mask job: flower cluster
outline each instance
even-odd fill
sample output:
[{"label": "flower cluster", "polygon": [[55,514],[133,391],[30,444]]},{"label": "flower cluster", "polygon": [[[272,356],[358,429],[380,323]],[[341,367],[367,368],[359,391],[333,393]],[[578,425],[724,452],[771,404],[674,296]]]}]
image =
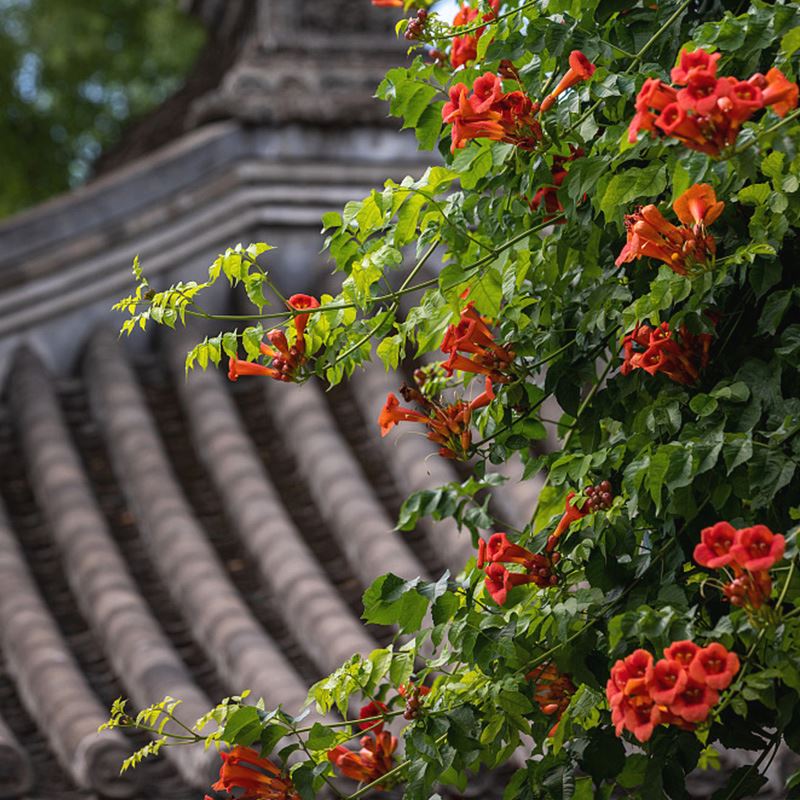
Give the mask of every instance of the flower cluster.
[{"label": "flower cluster", "polygon": [[409,18],[404,37],[407,40],[412,41],[423,37],[426,24],[428,17],[428,11],[422,8],[417,11],[416,17]]},{"label": "flower cluster", "polygon": [[[505,533],[493,533],[487,542],[480,538],[477,561],[477,568],[486,570],[485,587],[488,594],[501,606],[505,604],[509,591],[514,587],[533,583],[540,588],[546,588],[558,584],[558,578],[553,572],[553,565],[558,561],[558,554],[548,555],[535,554],[518,545],[511,543]],[[524,568],[521,572],[509,571],[503,564],[514,564]]]},{"label": "flower cluster", "polygon": [[[486,28],[482,26],[474,30],[459,36],[453,37],[450,55],[451,66],[455,69],[475,60],[477,56],[477,43]],[[473,8],[465,1],[454,18],[452,23],[454,27],[466,26],[474,24],[480,13],[478,8]],[[487,22],[493,19],[499,11],[500,0],[492,0],[489,4],[491,10],[481,16],[482,21]]]},{"label": "flower cluster", "polygon": [[475,410],[488,406],[495,396],[491,378],[486,377],[485,390],[471,401],[458,400],[453,403],[445,405],[429,400],[418,390],[405,384],[399,389],[407,403],[413,401],[425,409],[425,413],[400,406],[398,398],[390,392],[378,420],[383,437],[399,422],[408,421],[421,423],[428,427],[427,438],[439,445],[439,455],[449,459],[466,460],[470,455],[469,451],[472,440],[470,424],[472,414]]},{"label": "flower cluster", "polygon": [[449,100],[442,109],[443,122],[452,125],[452,151],[462,148],[472,139],[481,138],[511,143],[527,150],[534,149],[541,140],[541,128],[535,117],[538,107],[523,91],[504,92],[501,79],[494,73],[488,72],[476,79],[471,90],[463,83],[457,83],[449,89]]},{"label": "flower cluster", "polygon": [[[309,315],[308,313],[294,313],[295,342],[290,346],[283,330],[274,329],[265,334],[271,345],[260,343],[260,352],[272,361],[269,366],[232,357],[229,361],[228,379],[236,382],[241,375],[256,375],[268,377],[284,382],[293,382],[297,379],[300,369],[307,360],[305,339],[304,334]],[[302,312],[319,307],[319,301],[311,296],[303,294],[295,294],[286,302],[290,309],[296,312]]]},{"label": "flower cluster", "polygon": [[442,109],[443,122],[452,125],[452,152],[463,147],[472,139],[481,138],[510,143],[527,150],[535,149],[542,139],[542,131],[536,115],[549,109],[560,94],[581,81],[588,79],[595,72],[595,66],[578,50],[571,52],[569,59],[570,68],[553,91],[545,99],[540,107],[521,91],[504,92],[501,78],[496,74],[488,72],[476,79],[471,90],[463,83],[457,83],[449,89],[449,100]]},{"label": "flower cluster", "polygon": [[549,716],[557,715],[556,722],[547,735],[553,735],[560,719],[570,702],[571,697],[577,689],[569,677],[559,671],[553,662],[538,666],[526,675],[526,678],[534,683],[534,699],[544,714]]},{"label": "flower cluster", "polygon": [[398,688],[398,694],[406,700],[406,706],[403,715],[404,719],[409,720],[415,719],[418,715],[422,702],[421,698],[426,696],[431,692],[431,688],[424,685],[417,686],[412,683],[407,684],[401,684]]},{"label": "flower cluster", "polygon": [[627,729],[641,742],[648,742],[657,724],[670,724],[690,730],[707,718],[711,708],[719,701],[719,691],[728,687],[739,668],[739,658],[719,643],[713,643],[703,648],[688,640],[674,643],[664,650],[664,658],[656,662],[648,651],[639,649],[614,664],[606,689],[617,736]]},{"label": "flower cluster", "polygon": [[783,535],[774,533],[763,524],[737,530],[727,522],[723,521],[703,530],[701,534],[701,542],[694,548],[694,559],[699,565],[712,569],[727,569],[734,577],[723,586],[723,592],[732,605],[758,609],[767,602],[771,594],[772,584],[769,569],[784,556],[785,544]]},{"label": "flower cluster", "polygon": [[495,343],[493,334],[487,324],[487,320],[476,311],[470,302],[463,311],[457,324],[449,326],[444,335],[441,345],[441,351],[450,357],[441,365],[449,377],[455,370],[486,375],[492,382],[505,383],[510,379],[505,374],[515,355],[509,348],[500,346]]},{"label": "flower cluster", "polygon": [[693,384],[698,380],[700,371],[708,365],[710,347],[714,336],[710,334],[692,334],[683,326],[679,330],[680,340],[676,339],[668,323],[665,322],[655,328],[645,324],[638,326],[623,338],[624,360],[620,370],[622,375],[627,375],[636,369],[642,369],[651,375],[661,373],[678,383],[686,385]]},{"label": "flower cluster", "polygon": [[677,226],[667,221],[655,205],[648,205],[625,217],[627,243],[614,263],[618,266],[646,256],[665,262],[677,274],[686,275],[711,264],[716,253],[716,244],[714,239],[705,229],[718,218],[724,209],[724,202],[717,201],[715,191],[709,184],[695,184],[673,202],[673,207],[682,225]]},{"label": "flower cluster", "polygon": [[[248,747],[236,746],[229,752],[221,752],[222,762],[219,779],[211,788],[216,791],[231,794],[233,789],[244,789],[243,793],[238,795],[237,800],[300,800],[300,796],[290,780],[282,775],[281,771],[269,760],[258,756],[256,752]],[[212,800],[207,794],[204,800]]]},{"label": "flower cluster", "polygon": [[742,125],[760,109],[770,106],[781,118],[798,104],[798,86],[788,81],[780,70],[772,67],[765,76],[758,73],[746,81],[733,77],[716,77],[717,63],[722,54],[698,50],[691,52],[682,51],[678,66],[671,71],[672,86],[654,78],[648,78],[637,96],[636,113],[629,127],[629,141],[635,142],[640,130],[657,133],[676,138],[688,148],[714,156],[720,155],[724,149],[734,144]]},{"label": "flower cluster", "polygon": [[549,553],[553,551],[562,535],[566,532],[571,524],[595,511],[609,508],[613,499],[612,488],[609,480],[605,480],[595,486],[590,486],[584,491],[585,499],[580,499],[576,502],[573,502],[576,496],[575,492],[569,492],[565,501],[565,510],[553,533],[548,538],[545,549]]},{"label": "flower cluster", "polygon": [[370,735],[362,737],[360,741],[361,749],[353,752],[342,744],[328,751],[328,758],[340,772],[344,776],[358,782],[371,783],[380,779],[393,768],[393,754],[398,744],[398,739],[387,731],[378,730]]}]

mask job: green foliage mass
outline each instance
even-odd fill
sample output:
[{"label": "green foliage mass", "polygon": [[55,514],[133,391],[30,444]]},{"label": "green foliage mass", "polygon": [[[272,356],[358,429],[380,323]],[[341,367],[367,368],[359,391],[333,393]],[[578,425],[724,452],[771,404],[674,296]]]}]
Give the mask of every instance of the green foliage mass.
[{"label": "green foliage mass", "polygon": [[0,216],[10,214],[78,184],[88,176],[92,163],[104,148],[116,142],[126,123],[146,113],[178,88],[204,40],[204,31],[180,10],[178,0],[0,0],[0,93],[4,109],[0,121],[0,149],[5,154],[0,192]]},{"label": "green foliage mass", "polygon": [[[720,51],[718,74],[745,77],[777,67],[793,82],[800,78],[800,9],[796,3],[619,3],[606,0],[509,1],[481,39],[479,64],[454,72],[419,55],[410,66],[392,69],[378,91],[427,149],[438,147],[445,164],[385,187],[323,219],[328,251],[342,277],[342,291],[311,314],[305,333],[308,359],[297,379],[319,376],[335,384],[376,353],[388,367],[438,348],[468,298],[491,322],[497,343],[514,351],[513,369],[492,403],[472,418],[481,439],[470,444],[472,474],[466,482],[412,495],[403,506],[398,527],[408,531],[424,516],[451,516],[477,540],[501,529],[480,493],[491,483],[485,467],[520,453],[528,478],[546,471],[548,484],[523,530],[505,530],[513,541],[541,556],[565,508],[566,496],[608,480],[616,494],[608,506],[573,523],[558,542],[557,583],[546,588],[515,587],[500,606],[484,590],[486,574],[471,561],[460,575],[429,582],[384,575],[363,596],[367,621],[395,625],[407,635],[392,648],[354,658],[310,690],[319,708],[346,716],[353,701],[385,700],[393,717],[403,713],[408,680],[433,686],[403,730],[403,754],[392,773],[410,800],[428,800],[442,784],[463,788],[474,770],[504,764],[522,743],[527,761],[507,787],[506,798],[569,800],[597,797],[686,798],[685,774],[715,761],[714,744],[751,750],[753,763],[734,773],[715,799],[750,797],[765,781],[763,771],[781,742],[800,753],[800,577],[797,572],[800,466],[800,113],[758,112],[718,159],[688,149],[674,138],[643,135],[627,140],[636,94],[648,76],[666,80],[683,46]],[[659,659],[664,648],[687,638],[702,646],[716,641],[737,654],[742,668],[696,730],[660,724],[646,743],[615,736],[605,686],[614,662],[643,647]],[[564,94],[542,119],[543,143],[532,151],[480,138],[451,153],[449,129],[440,121],[447,88],[514,62],[521,88],[533,99],[546,94],[576,48],[598,65],[593,77]],[[697,183],[709,184],[726,207],[708,231],[716,240],[716,256],[686,276],[650,258],[615,266],[626,239],[625,216],[650,203],[674,221],[671,202]],[[786,555],[772,570],[772,596],[758,613],[725,602],[719,572],[703,569],[692,558],[702,530],[724,520],[739,528],[760,524],[786,535]],[[640,368],[623,375],[622,338],[642,322],[711,337],[709,359],[697,379],[682,384]],[[304,761],[291,767],[305,800],[333,774],[325,750],[359,734],[351,715],[341,735],[314,728]],[[188,359],[204,366],[238,350],[240,338],[253,359],[266,321],[287,321],[293,312],[281,309],[244,318],[245,330],[199,344]],[[539,707],[528,674],[546,664],[569,676],[574,688],[559,721]],[[271,288],[267,272],[252,269],[262,247],[228,252],[209,275]],[[567,155],[580,147],[556,196],[564,211],[549,219],[529,203],[541,186],[552,185],[554,157]],[[543,436],[542,402],[553,396],[561,407],[559,450],[536,457],[530,444]],[[174,325],[178,314],[205,316],[173,286],[156,297]],[[140,324],[147,325],[147,292],[139,291],[121,304]],[[435,278],[421,278],[421,268],[433,258],[442,261]],[[448,28],[433,22],[438,48],[448,47]],[[401,317],[399,299],[409,295],[416,303]],[[794,775],[785,791],[797,797],[800,775]],[[282,730],[297,733],[294,720],[281,720]]]}]

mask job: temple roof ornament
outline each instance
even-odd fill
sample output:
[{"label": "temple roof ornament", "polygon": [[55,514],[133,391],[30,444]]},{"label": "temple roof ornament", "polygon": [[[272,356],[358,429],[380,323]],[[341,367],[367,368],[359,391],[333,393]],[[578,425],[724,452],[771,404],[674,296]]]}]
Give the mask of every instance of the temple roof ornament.
[{"label": "temple roof ornament", "polygon": [[296,122],[327,126],[379,125],[394,124],[388,119],[385,105],[375,100],[374,91],[387,70],[402,61],[404,47],[392,32],[396,17],[386,10],[346,0],[241,0],[227,4],[216,0],[193,0],[190,10],[200,17],[213,34],[235,29],[243,8],[249,9],[254,21],[245,33],[239,56],[224,76],[219,86],[194,100],[187,121],[189,128],[211,119],[237,118],[248,123],[278,125]]}]

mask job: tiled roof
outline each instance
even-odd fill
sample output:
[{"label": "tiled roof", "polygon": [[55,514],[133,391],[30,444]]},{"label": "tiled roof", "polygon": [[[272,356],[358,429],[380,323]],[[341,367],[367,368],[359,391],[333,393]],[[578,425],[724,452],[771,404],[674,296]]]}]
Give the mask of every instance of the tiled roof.
[{"label": "tiled roof", "polygon": [[450,467],[430,458],[430,442],[412,434],[381,442],[374,420],[375,397],[386,389],[387,377],[376,368],[328,394],[314,384],[287,386],[257,379],[229,383],[223,373],[212,370],[183,379],[180,337],[133,361],[113,333],[103,329],[90,337],[78,375],[55,380],[31,351],[18,351],[9,373],[1,426],[0,609],[0,767],[6,763],[0,795],[21,796],[34,777],[31,798],[76,797],[86,788],[110,796],[193,797],[210,782],[216,756],[183,747],[121,780],[117,766],[138,742],[119,732],[96,734],[112,699],[125,694],[139,707],[169,695],[183,699],[183,717],[194,719],[222,697],[248,687],[269,704],[299,710],[309,684],[356,652],[366,652],[391,640],[391,631],[367,627],[359,620],[361,591],[376,577],[390,569],[402,575],[440,574],[445,565],[457,570],[471,551],[468,536],[441,522],[404,535],[392,529],[404,492],[456,477]]}]

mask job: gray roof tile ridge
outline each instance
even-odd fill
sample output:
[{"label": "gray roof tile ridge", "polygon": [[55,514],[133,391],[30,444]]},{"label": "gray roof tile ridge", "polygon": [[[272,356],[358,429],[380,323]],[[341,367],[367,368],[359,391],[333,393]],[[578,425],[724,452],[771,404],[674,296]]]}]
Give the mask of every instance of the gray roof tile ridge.
[{"label": "gray roof tile ridge", "polygon": [[[388,467],[394,479],[406,495],[423,490],[432,490],[461,479],[452,465],[441,458],[435,445],[417,431],[401,430],[390,439],[381,437],[377,420],[389,392],[395,392],[399,389],[392,377],[377,364],[368,364],[364,370],[357,370],[349,380],[354,395],[365,417],[375,423],[371,428],[372,434],[383,446]],[[454,519],[448,518],[437,522],[426,517],[418,523],[434,548],[441,553],[442,559],[454,575],[460,573],[468,560],[475,553],[468,531],[459,531]]]},{"label": "gray roof tile ridge", "polygon": [[0,715],[0,798],[17,797],[28,793],[33,785],[33,773],[31,764],[25,752],[4,719]]},{"label": "gray roof tile ridge", "polygon": [[[181,714],[189,721],[195,721],[211,707],[211,701],[194,681],[147,606],[113,540],[104,517],[97,504],[66,426],[55,391],[44,367],[31,353],[21,350],[17,356],[10,383],[10,402],[21,432],[22,444],[38,505],[43,509],[65,566],[65,572],[83,615],[97,635],[106,654],[135,704],[142,709],[169,696],[182,699]],[[213,751],[182,747],[165,750],[186,781],[199,787],[207,785],[219,763]]]},{"label": "gray roof tile ridge", "polygon": [[271,707],[282,705],[290,712],[298,712],[305,699],[307,687],[278,646],[260,625],[227,575],[185,497],[171,466],[134,374],[113,334],[107,330],[99,330],[90,340],[87,356],[86,375],[92,403],[102,424],[115,469],[123,489],[142,524],[143,538],[176,603],[223,680],[236,692],[248,688]]},{"label": "gray roof tile ridge", "polygon": [[377,646],[362,624],[356,619],[318,564],[284,507],[244,427],[222,376],[213,368],[184,377],[183,353],[188,346],[188,336],[173,336],[170,358],[183,405],[187,412],[196,446],[225,503],[239,536],[256,562],[264,581],[271,585],[287,624],[294,632],[307,654],[324,674],[333,671],[355,653],[366,654]]},{"label": "gray roof tile ridge", "polygon": [[301,385],[289,385],[266,379],[263,384],[266,400],[271,406],[281,427],[293,435],[286,437],[286,443],[308,480],[312,495],[343,550],[354,571],[365,587],[389,570],[407,579],[418,576],[427,577],[427,572],[419,560],[400,538],[386,512],[374,495],[359,465],[350,451],[324,401],[321,389],[313,380]]},{"label": "gray roof tile ridge", "polygon": [[48,740],[59,761],[80,787],[97,791],[109,797],[129,797],[136,791],[132,775],[119,775],[119,765],[130,754],[130,745],[118,731],[98,732],[98,728],[109,716],[87,683],[38,591],[12,532],[4,508],[0,502],[0,645],[24,705]]}]

